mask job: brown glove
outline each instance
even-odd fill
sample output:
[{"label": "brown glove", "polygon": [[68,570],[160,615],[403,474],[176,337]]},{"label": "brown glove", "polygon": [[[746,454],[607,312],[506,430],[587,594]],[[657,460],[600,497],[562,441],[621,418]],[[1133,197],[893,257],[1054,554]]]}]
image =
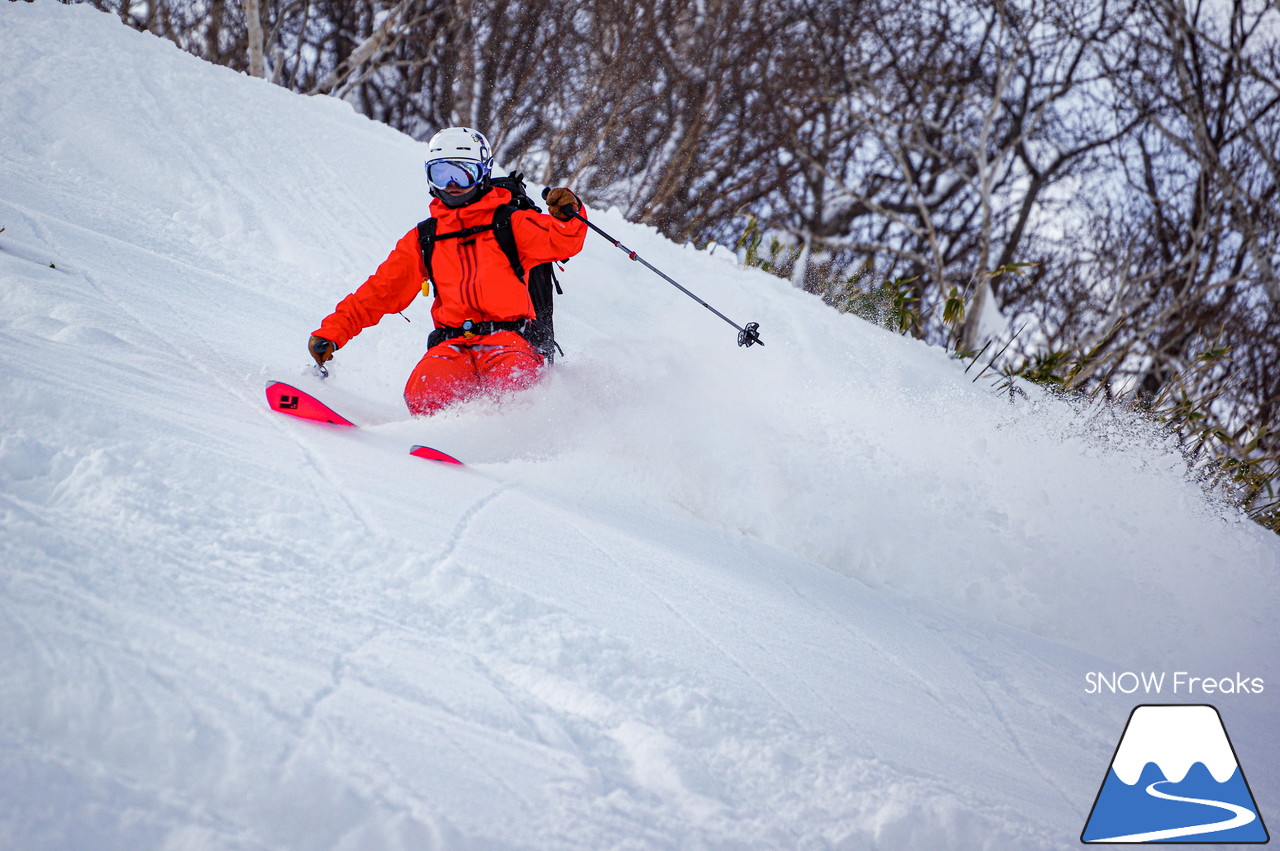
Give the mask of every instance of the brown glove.
[{"label": "brown glove", "polygon": [[581,202],[575,194],[568,188],[557,188],[552,190],[546,195],[546,200],[550,214],[560,220],[565,221],[571,220],[575,214],[581,210]]},{"label": "brown glove", "polygon": [[327,361],[333,359],[333,354],[338,348],[336,344],[326,339],[312,335],[309,340],[308,347],[310,354],[314,358],[318,365],[322,366]]}]

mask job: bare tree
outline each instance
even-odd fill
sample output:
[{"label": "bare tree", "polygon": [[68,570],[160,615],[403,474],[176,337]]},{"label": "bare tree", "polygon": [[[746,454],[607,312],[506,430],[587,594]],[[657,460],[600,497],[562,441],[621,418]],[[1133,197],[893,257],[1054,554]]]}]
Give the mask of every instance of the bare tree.
[{"label": "bare tree", "polygon": [[1097,151],[1124,130],[1114,122],[1082,123],[1075,114],[1099,72],[1087,59],[1092,46],[1116,25],[1091,4],[991,4],[938,0],[908,7],[868,3],[865,9],[815,3],[809,11],[818,40],[817,63],[830,75],[821,87],[836,96],[810,116],[791,121],[796,130],[790,146],[802,160],[805,180],[795,184],[781,205],[786,227],[821,250],[824,262],[809,273],[807,286],[820,292],[856,270],[870,270],[876,277],[912,279],[919,301],[940,301],[952,286],[969,291],[971,321],[963,326],[964,345],[976,344],[982,302],[998,296],[999,281],[989,273],[1036,252],[1048,252],[1032,222],[1046,220],[1069,203],[1060,188],[1083,169],[1096,165]]},{"label": "bare tree", "polygon": [[[1234,369],[1218,410],[1225,421],[1279,424],[1256,416],[1276,408],[1275,389],[1266,367],[1275,363],[1280,305],[1275,269],[1280,255],[1280,224],[1275,213],[1280,172],[1275,168],[1274,145],[1261,141],[1280,137],[1280,105],[1273,62],[1279,44],[1273,24],[1280,18],[1263,3],[1195,4],[1188,6],[1174,0],[1144,0],[1135,6],[1135,22],[1103,52],[1116,99],[1115,111],[1131,113],[1141,121],[1113,146],[1115,186],[1096,212],[1105,241],[1097,244],[1097,281],[1107,282],[1110,291],[1092,329],[1079,328],[1080,339],[1095,353],[1094,367],[1077,377],[1076,384],[1100,374],[1128,377],[1148,399],[1160,397],[1210,347],[1229,349]],[[1204,376],[1217,383],[1228,376]],[[1273,29],[1262,27],[1269,15]]]}]

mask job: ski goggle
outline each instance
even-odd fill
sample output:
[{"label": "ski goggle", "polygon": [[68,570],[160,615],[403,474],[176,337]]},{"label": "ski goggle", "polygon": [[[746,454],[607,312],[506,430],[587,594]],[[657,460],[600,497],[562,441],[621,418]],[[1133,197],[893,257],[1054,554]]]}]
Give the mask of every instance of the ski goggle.
[{"label": "ski goggle", "polygon": [[464,189],[469,188],[479,182],[485,174],[481,163],[467,161],[445,160],[436,160],[425,164],[426,172],[429,182],[433,187],[443,190],[452,184]]}]

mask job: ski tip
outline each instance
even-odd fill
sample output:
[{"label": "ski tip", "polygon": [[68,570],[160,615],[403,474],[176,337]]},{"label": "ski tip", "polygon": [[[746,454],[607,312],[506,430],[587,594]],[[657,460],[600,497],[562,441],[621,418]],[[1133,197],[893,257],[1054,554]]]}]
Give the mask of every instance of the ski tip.
[{"label": "ski tip", "polygon": [[285,392],[294,392],[301,393],[302,391],[292,385],[282,381],[276,380],[267,380],[265,387],[269,397]]},{"label": "ski tip", "polygon": [[465,466],[461,461],[445,453],[431,447],[420,445],[414,445],[410,450],[411,456],[444,463]]}]

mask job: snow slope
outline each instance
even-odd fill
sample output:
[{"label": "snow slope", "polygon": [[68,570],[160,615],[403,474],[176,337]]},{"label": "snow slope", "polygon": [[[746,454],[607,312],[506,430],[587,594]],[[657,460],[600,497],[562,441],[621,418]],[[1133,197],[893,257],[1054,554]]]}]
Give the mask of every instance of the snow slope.
[{"label": "snow slope", "polygon": [[[0,849],[801,848],[899,849],[1054,848],[1074,846],[1131,707],[1151,697],[1085,693],[1087,671],[1162,670],[1263,678],[1263,694],[1160,697],[1218,705],[1263,813],[1280,811],[1276,540],[1183,482],[1180,460],[1140,427],[1046,399],[1009,404],[938,352],[832,311],[773,277],[739,270],[727,252],[683,249],[604,210],[594,220],[739,322],[760,321],[765,347],[738,349],[732,329],[594,235],[564,274],[556,328],[567,355],[541,385],[519,396],[413,421],[399,395],[431,325],[424,300],[351,342],[323,384],[304,367],[306,335],[426,211],[420,145],[328,98],[304,98],[204,63],[91,9],[45,1],[0,5],[0,691]],[[303,385],[367,427],[353,434],[293,421],[264,410],[261,387],[271,377]],[[473,462],[462,472],[407,457],[411,443],[427,442]]]}]

